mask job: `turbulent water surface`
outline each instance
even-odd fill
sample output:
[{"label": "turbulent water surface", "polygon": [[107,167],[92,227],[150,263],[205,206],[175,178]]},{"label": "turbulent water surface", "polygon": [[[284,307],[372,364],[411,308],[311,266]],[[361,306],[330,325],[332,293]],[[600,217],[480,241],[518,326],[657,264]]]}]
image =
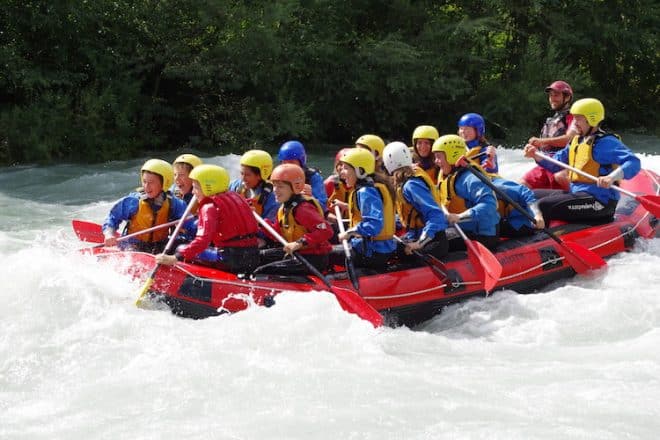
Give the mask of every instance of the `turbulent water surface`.
[{"label": "turbulent water surface", "polygon": [[[610,259],[605,270],[553,285],[542,293],[522,296],[507,290],[449,307],[439,316],[417,328],[377,329],[340,309],[331,294],[282,294],[273,309],[255,308],[234,316],[195,321],[178,318],[165,311],[144,311],[134,307],[135,292],[141,285],[75,252],[82,245],[71,232],[70,221],[77,218],[100,222],[114,201],[137,184],[140,160],[92,166],[17,167],[0,169],[0,329],[0,439],[436,439],[440,438],[495,439],[656,439],[660,430],[660,239],[638,242],[633,252]],[[530,165],[517,150],[499,150],[504,175],[517,179]],[[642,157],[644,166],[660,172],[660,155],[647,147]],[[238,155],[203,158],[207,161],[236,169]],[[321,162],[327,171],[331,159]]]}]

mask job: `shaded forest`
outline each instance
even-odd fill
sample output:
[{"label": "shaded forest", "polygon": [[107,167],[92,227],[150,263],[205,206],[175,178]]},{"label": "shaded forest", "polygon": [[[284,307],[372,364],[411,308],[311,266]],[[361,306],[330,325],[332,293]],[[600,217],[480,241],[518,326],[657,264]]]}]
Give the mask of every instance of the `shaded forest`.
[{"label": "shaded forest", "polygon": [[558,78],[572,84],[576,97],[597,97],[605,103],[608,122],[615,128],[658,134],[658,60],[657,31],[660,27],[660,6],[657,0],[474,0],[455,1],[289,0],[276,1],[182,0],[4,0],[0,14],[0,164],[70,161],[93,162],[134,157],[152,150],[169,150],[183,147],[216,154],[258,147],[274,151],[281,141],[295,137],[307,143],[351,144],[358,135],[372,131],[387,139],[407,139],[416,125],[433,123],[442,133],[455,132],[457,117],[468,111],[485,115],[490,133],[512,145],[527,139],[514,133],[534,134],[549,110],[543,87]]}]

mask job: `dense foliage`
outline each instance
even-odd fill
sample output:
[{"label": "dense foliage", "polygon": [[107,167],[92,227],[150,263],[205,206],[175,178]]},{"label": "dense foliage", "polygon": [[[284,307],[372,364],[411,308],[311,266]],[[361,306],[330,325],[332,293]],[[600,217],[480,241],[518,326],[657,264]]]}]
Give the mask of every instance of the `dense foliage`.
[{"label": "dense foliage", "polygon": [[375,132],[386,138],[407,139],[415,125],[431,122],[445,132],[454,130],[457,117],[468,110],[486,115],[491,135],[509,131],[509,145],[523,141],[511,132],[533,134],[549,108],[542,88],[554,79],[565,79],[575,87],[577,97],[600,97],[615,127],[657,130],[659,5],[656,0],[463,0],[456,1],[294,0],[267,1],[255,0],[4,0],[0,13],[0,162],[97,161],[140,155],[147,150],[192,147],[207,152],[240,151],[256,146],[273,146],[292,136],[307,142],[351,143],[360,133]]}]

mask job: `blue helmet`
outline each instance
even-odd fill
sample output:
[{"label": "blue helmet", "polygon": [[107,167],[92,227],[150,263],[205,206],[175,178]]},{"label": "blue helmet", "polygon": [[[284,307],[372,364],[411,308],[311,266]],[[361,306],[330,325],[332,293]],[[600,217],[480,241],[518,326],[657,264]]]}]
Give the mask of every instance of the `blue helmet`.
[{"label": "blue helmet", "polygon": [[298,141],[292,140],[294,141],[288,141],[282,144],[279,150],[278,157],[279,162],[286,160],[297,160],[300,162],[300,166],[304,168],[306,165],[306,154],[305,149],[302,143]]},{"label": "blue helmet", "polygon": [[458,127],[466,126],[475,128],[478,137],[480,138],[484,136],[485,132],[485,122],[484,118],[480,115],[476,113],[467,113],[460,118],[458,123]]}]

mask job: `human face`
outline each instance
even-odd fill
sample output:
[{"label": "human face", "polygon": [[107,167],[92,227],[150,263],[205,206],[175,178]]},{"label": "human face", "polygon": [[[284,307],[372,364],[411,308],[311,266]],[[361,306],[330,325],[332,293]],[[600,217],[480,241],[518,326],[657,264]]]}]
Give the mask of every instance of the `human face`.
[{"label": "human face", "polygon": [[254,171],[250,166],[241,165],[241,178],[244,185],[249,189],[253,189],[257,187],[261,180],[260,174],[254,172]]},{"label": "human face", "polygon": [[442,152],[435,152],[434,155],[435,160],[435,164],[440,168],[444,175],[448,175],[451,171],[452,169],[452,165],[448,163],[445,152],[440,151]]},{"label": "human face", "polygon": [[143,171],[141,177],[142,185],[143,189],[146,194],[148,198],[152,199],[158,197],[163,190],[162,180],[161,176],[147,171]]},{"label": "human face", "polygon": [[567,97],[561,92],[554,90],[550,90],[548,93],[548,97],[549,103],[552,109],[556,111],[562,109],[566,103]]},{"label": "human face", "polygon": [[355,170],[352,165],[344,162],[340,162],[339,171],[339,175],[341,179],[343,179],[347,186],[351,188],[354,187],[357,181],[357,176]]},{"label": "human face", "polygon": [[289,200],[294,194],[291,185],[287,182],[281,181],[272,181],[273,187],[273,192],[278,203],[283,203]]},{"label": "human face", "polygon": [[573,115],[573,126],[578,132],[578,136],[585,136],[591,133],[594,128],[590,126],[585,116],[581,115]]},{"label": "human face", "polygon": [[431,139],[427,139],[419,138],[421,139],[417,139],[415,145],[417,153],[420,157],[424,158],[428,157],[431,152],[432,145],[432,141]]},{"label": "human face", "polygon": [[192,180],[192,192],[195,198],[196,198],[198,202],[202,200],[205,197],[203,193],[200,185],[198,181],[196,180]]},{"label": "human face", "polygon": [[463,138],[466,142],[469,142],[477,138],[477,133],[475,128],[474,127],[466,126],[460,126],[458,132],[459,136]]},{"label": "human face", "polygon": [[192,181],[189,177],[189,165],[178,163],[173,165],[174,175],[174,180],[176,185],[180,190],[184,194],[188,194],[192,189]]}]

